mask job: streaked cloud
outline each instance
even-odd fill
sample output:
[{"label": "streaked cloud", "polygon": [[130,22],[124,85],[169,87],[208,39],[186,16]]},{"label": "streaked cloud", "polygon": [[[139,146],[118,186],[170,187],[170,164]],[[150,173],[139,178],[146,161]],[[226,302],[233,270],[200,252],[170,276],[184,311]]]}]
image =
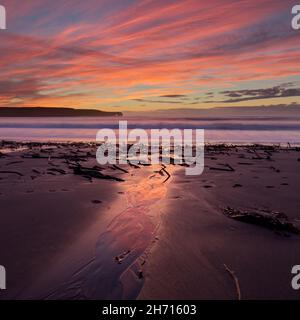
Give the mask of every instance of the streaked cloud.
[{"label": "streaked cloud", "polygon": [[269,88],[261,89],[254,89],[230,91],[224,91],[220,93],[225,96],[233,99],[228,99],[212,101],[206,101],[206,103],[233,103],[245,101],[256,100],[275,98],[294,97],[300,97],[300,88],[296,88],[290,87],[294,84],[288,83],[289,84],[284,84],[277,86]]},{"label": "streaked cloud", "polygon": [[298,97],[297,88],[278,89],[278,83],[293,80],[300,75],[299,34],[290,28],[290,9],[294,2],[289,0],[216,0],[212,1],[192,0],[162,0],[88,0],[84,1],[74,0],[2,0],[8,11],[8,29],[0,34],[0,105],[93,107],[111,109],[118,105],[121,109],[138,108],[141,102],[150,107],[154,104],[168,105],[186,102],[201,107],[208,98],[215,97],[210,103],[215,103],[218,92],[225,97],[222,102],[230,104],[249,100]]}]

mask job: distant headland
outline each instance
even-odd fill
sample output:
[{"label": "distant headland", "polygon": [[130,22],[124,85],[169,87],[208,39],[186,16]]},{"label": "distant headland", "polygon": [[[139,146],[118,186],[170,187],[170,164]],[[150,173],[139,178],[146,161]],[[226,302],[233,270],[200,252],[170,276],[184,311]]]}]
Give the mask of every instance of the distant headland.
[{"label": "distant headland", "polygon": [[13,107],[0,107],[0,117],[104,117],[119,116],[119,117],[123,116],[122,112],[109,112],[92,109],[84,109],[62,108],[57,108],[35,107],[23,107],[19,108]]}]

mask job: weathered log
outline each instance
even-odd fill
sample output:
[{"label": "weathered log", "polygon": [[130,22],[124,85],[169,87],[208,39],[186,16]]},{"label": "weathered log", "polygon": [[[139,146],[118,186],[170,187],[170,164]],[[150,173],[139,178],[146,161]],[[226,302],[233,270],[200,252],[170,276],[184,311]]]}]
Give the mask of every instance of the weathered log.
[{"label": "weathered log", "polygon": [[242,222],[261,226],[270,229],[274,231],[282,232],[286,232],[294,234],[300,234],[300,229],[289,221],[288,217],[283,213],[263,210],[259,210],[243,211],[231,208],[232,207],[228,207],[223,210],[223,212],[226,216],[232,219]]}]

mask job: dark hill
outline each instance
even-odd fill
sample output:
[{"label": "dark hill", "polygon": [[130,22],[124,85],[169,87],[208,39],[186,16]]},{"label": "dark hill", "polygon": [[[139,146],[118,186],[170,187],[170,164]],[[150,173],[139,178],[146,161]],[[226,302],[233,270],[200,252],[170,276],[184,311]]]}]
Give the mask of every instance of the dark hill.
[{"label": "dark hill", "polygon": [[5,107],[0,107],[0,117],[101,117],[120,116],[124,115],[120,112],[107,112],[98,110],[90,109],[91,110],[85,109],[61,108],[31,107],[27,108]]}]

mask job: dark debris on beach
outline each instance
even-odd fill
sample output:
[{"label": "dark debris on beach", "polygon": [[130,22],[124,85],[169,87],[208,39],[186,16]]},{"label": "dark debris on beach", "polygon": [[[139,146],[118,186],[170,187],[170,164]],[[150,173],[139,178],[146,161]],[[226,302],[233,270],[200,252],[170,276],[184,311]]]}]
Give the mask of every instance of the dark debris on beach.
[{"label": "dark debris on beach", "polygon": [[251,209],[253,210],[243,210],[235,209],[230,207],[226,207],[228,208],[223,209],[223,213],[228,217],[234,220],[250,224],[261,226],[279,233],[287,233],[299,235],[300,233],[300,229],[291,222],[290,222],[288,218],[284,213],[274,211]]}]

